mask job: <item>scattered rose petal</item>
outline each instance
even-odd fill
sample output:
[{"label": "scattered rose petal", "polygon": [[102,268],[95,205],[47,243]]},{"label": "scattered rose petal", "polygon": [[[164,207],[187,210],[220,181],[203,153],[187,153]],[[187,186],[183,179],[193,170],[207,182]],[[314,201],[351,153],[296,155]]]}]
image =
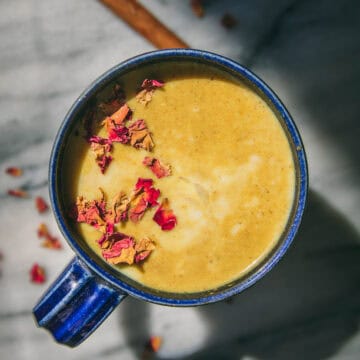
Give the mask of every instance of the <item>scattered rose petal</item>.
[{"label": "scattered rose petal", "polygon": [[31,267],[30,272],[30,278],[31,282],[41,284],[45,282],[46,280],[46,275],[43,267],[40,266],[36,263]]},{"label": "scattered rose petal", "polygon": [[226,29],[230,29],[234,28],[237,24],[237,20],[231,15],[227,13],[226,14],[225,13],[221,19],[221,23]]},{"label": "scattered rose petal", "polygon": [[113,232],[113,231],[110,233],[104,233],[98,241],[97,241],[101,248],[103,249],[107,249],[111,247],[114,242],[127,238],[131,238],[127,235],[119,232]]},{"label": "scattered rose petal", "polygon": [[141,148],[150,151],[153,149],[154,145],[151,135],[144,120],[140,119],[134,122],[129,126],[130,144],[136,148]]},{"label": "scattered rose petal", "polygon": [[149,157],[145,157],[143,161],[143,164],[148,167],[149,167],[151,171],[155,174],[157,178],[161,178],[166,177],[171,175],[171,166],[167,164],[164,164],[159,160],[155,158]]},{"label": "scattered rose petal", "polygon": [[149,207],[153,207],[157,205],[158,205],[157,201],[160,195],[160,190],[154,188],[153,185],[153,181],[152,179],[148,179],[138,178],[138,180],[135,186],[135,187],[132,198],[136,197],[140,194],[144,195],[143,196],[144,201],[145,200]]},{"label": "scattered rose petal", "polygon": [[145,79],[142,84],[141,87],[142,91],[141,89],[136,96],[137,101],[143,105],[146,105],[152,100],[153,94],[156,89],[164,86],[164,83],[160,81],[155,80]]},{"label": "scattered rose petal", "polygon": [[39,213],[43,213],[47,211],[49,207],[48,206],[44,199],[41,197],[36,197],[35,200],[35,204],[37,209]]},{"label": "scattered rose petal", "polygon": [[17,177],[21,176],[23,172],[21,168],[17,167],[9,167],[5,170],[7,174],[12,176]]},{"label": "scattered rose petal", "polygon": [[122,125],[125,120],[131,112],[131,111],[127,104],[122,105],[117,111],[113,113],[110,117],[114,122],[117,125]]},{"label": "scattered rose petal", "polygon": [[51,249],[59,249],[63,248],[58,238],[51,235],[47,227],[44,223],[41,223],[38,228],[37,232],[39,238],[43,238],[44,240],[41,245],[44,247]]},{"label": "scattered rose petal", "polygon": [[138,178],[138,180],[135,186],[135,191],[141,191],[146,190],[152,187],[153,185],[153,180],[151,179]]},{"label": "scattered rose petal", "polygon": [[191,0],[190,3],[192,10],[195,15],[200,18],[204,16],[204,10],[202,2],[202,0]]},{"label": "scattered rose petal", "polygon": [[160,189],[150,188],[144,191],[144,199],[148,204],[149,207],[153,207],[157,205],[158,205],[158,203],[157,201],[160,195]]},{"label": "scattered rose petal", "polygon": [[80,196],[76,199],[75,209],[75,213],[77,222],[86,223],[94,227],[101,232],[106,233],[108,228],[105,220],[104,220],[106,216],[105,201],[103,198],[100,200],[95,200],[87,201],[84,197]]},{"label": "scattered rose petal", "polygon": [[158,352],[161,346],[162,342],[162,337],[158,336],[151,336],[149,340],[149,344],[148,345],[151,351],[156,352]]},{"label": "scattered rose petal", "polygon": [[173,212],[169,207],[168,199],[165,198],[154,214],[153,220],[160,226],[162,230],[166,231],[171,230],[175,227],[177,223],[177,219]]},{"label": "scattered rose petal", "polygon": [[123,125],[117,125],[113,119],[112,117],[108,116],[103,120],[102,124],[105,128],[108,134],[108,139],[109,137],[110,142],[119,142],[124,144],[128,143],[130,139],[129,135],[129,131],[127,127]]},{"label": "scattered rose petal", "polygon": [[139,178],[136,184],[134,189],[133,194],[130,200],[131,204],[131,207],[129,212],[129,216],[130,220],[136,223],[142,218],[146,210],[151,207],[158,205],[157,201],[160,195],[160,190],[156,189],[152,187],[153,183],[153,179],[147,179]]},{"label": "scattered rose petal", "polygon": [[26,198],[28,197],[28,193],[26,191],[19,189],[11,189],[9,190],[8,191],[8,195],[20,198]]},{"label": "scattered rose petal", "polygon": [[137,263],[141,262],[146,259],[155,248],[155,244],[154,243],[151,239],[146,237],[146,238],[141,239],[135,246],[136,255],[135,256],[135,263]]},{"label": "scattered rose petal", "polygon": [[[135,243],[132,237],[127,236],[124,234],[118,233],[114,233],[109,237],[115,237],[119,234],[123,238],[114,242],[110,243],[110,247],[102,251],[102,255],[109,263],[113,264],[126,263],[130,265],[133,264],[135,255],[135,249],[134,247]],[[112,241],[109,238],[108,241]]]},{"label": "scattered rose petal", "polygon": [[120,192],[120,193],[116,195],[112,201],[112,203],[110,211],[108,212],[107,219],[113,224],[126,221],[127,220],[129,205],[130,207],[130,202],[128,198],[124,192]]},{"label": "scattered rose petal", "polygon": [[99,167],[103,174],[110,163],[112,159],[110,153],[112,150],[112,145],[111,140],[99,137],[100,136],[93,136],[89,138],[89,142],[91,143],[91,148],[95,155],[95,160]]},{"label": "scattered rose petal", "polygon": [[152,79],[145,79],[142,84],[141,87],[143,89],[151,90],[154,89],[159,88],[164,86],[164,82]]},{"label": "scattered rose petal", "polygon": [[148,204],[144,198],[145,197],[139,197],[134,206],[132,207],[131,208],[129,212],[129,217],[132,222],[136,223],[140,221],[144,215],[145,212],[148,207]]}]

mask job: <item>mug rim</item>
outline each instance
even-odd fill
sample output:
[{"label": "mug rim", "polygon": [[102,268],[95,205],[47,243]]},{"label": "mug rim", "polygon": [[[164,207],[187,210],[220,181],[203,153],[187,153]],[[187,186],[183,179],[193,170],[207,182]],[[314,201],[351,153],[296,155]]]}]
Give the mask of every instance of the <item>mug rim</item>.
[{"label": "mug rim", "polygon": [[[285,254],[292,242],[300,225],[306,202],[308,186],[308,173],[306,156],[303,144],[297,128],[291,116],[281,101],[275,93],[267,84],[251,71],[242,65],[226,57],[208,51],[193,49],[167,49],[148,52],[138,55],[116,65],[101,75],[86,88],[73,104],[67,113],[56,135],[49,162],[49,187],[50,201],[57,224],[67,242],[82,261],[100,277],[108,281],[111,285],[136,298],[163,305],[182,306],[196,306],[220,301],[237,294],[254,284],[273,268]],[[76,241],[71,234],[65,221],[56,195],[58,191],[57,186],[57,167],[62,148],[63,141],[80,108],[100,89],[114,78],[118,73],[126,71],[126,69],[156,60],[176,58],[184,58],[203,59],[209,62],[226,68],[242,76],[264,94],[282,118],[290,137],[288,141],[293,143],[296,149],[294,159],[295,167],[298,166],[299,172],[299,187],[294,196],[298,196],[297,203],[292,223],[288,222],[289,228],[287,234],[279,248],[267,259],[263,260],[264,264],[252,274],[236,284],[218,293],[212,294],[202,297],[173,298],[161,296],[141,290],[125,282],[109,273],[88,255]]]}]

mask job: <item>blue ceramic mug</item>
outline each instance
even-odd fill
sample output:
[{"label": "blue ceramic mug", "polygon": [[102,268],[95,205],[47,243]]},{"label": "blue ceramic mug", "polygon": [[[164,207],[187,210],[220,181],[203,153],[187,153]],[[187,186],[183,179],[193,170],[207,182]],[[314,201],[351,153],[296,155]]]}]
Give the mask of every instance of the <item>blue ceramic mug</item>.
[{"label": "blue ceramic mug", "polygon": [[[220,301],[239,293],[255,283],[274,267],[287,250],[293,240],[300,223],[306,200],[308,181],[306,159],[300,136],[292,119],[282,103],[270,88],[261,80],[251,72],[237,63],[219,55],[203,51],[190,49],[171,49],[147,53],[130,59],[112,68],[90,85],[76,101],[66,116],[57,134],[50,159],[49,182],[51,204],[59,227],[67,241],[76,253],[75,257],[50,287],[33,310],[38,325],[49,330],[57,342],[73,347],[85,340],[106,318],[124,298],[130,295],[143,300],[163,305],[178,306],[196,306]],[[292,151],[296,173],[295,198],[291,214],[284,232],[272,252],[255,268],[245,276],[225,286],[198,293],[175,294],[148,288],[122,275],[107,264],[96,257],[88,247],[79,241],[67,222],[67,211],[63,203],[60,170],[67,138],[82,114],[87,108],[93,99],[103,92],[112,83],[126,73],[136,71],[149,64],[165,63],[170,61],[203,63],[210,68],[216,68],[232,74],[252,87],[272,108],[287,135]]]}]

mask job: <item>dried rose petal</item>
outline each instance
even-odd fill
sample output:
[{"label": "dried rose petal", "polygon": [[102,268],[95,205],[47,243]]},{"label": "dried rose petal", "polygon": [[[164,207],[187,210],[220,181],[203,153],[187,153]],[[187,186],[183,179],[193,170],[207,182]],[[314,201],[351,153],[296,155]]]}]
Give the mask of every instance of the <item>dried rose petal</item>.
[{"label": "dried rose petal", "polygon": [[177,223],[177,219],[173,212],[169,207],[168,199],[165,198],[154,214],[153,220],[160,226],[162,230],[171,230],[175,227]]},{"label": "dried rose petal", "polygon": [[162,337],[158,336],[151,336],[149,340],[148,346],[152,352],[158,352],[161,346],[162,342]]},{"label": "dried rose petal", "polygon": [[154,207],[154,206],[158,205],[158,203],[157,201],[160,195],[160,189],[150,188],[146,190],[145,190],[143,198],[147,202],[149,207]]},{"label": "dried rose petal", "polygon": [[81,223],[83,222],[88,224],[94,227],[101,232],[106,233],[108,228],[105,220],[106,212],[105,205],[105,199],[88,201],[83,196],[78,196],[76,202],[75,207],[76,217],[76,221]]},{"label": "dried rose petal", "polygon": [[122,125],[122,124],[131,112],[131,111],[127,104],[122,105],[117,111],[113,113],[110,117],[114,122],[117,125]]},{"label": "dried rose petal", "polygon": [[155,158],[149,157],[145,157],[143,161],[143,164],[148,167],[149,167],[151,171],[155,174],[157,178],[161,178],[166,177],[171,175],[171,166],[167,164],[164,164],[159,160]]},{"label": "dried rose petal", "polygon": [[145,79],[142,84],[141,87],[142,90],[136,95],[136,98],[138,102],[144,105],[147,105],[152,99],[153,94],[155,90],[156,89],[164,86],[164,83],[160,81],[156,80]]},{"label": "dried rose petal", "polygon": [[135,186],[135,190],[137,191],[139,190],[141,191],[146,190],[152,187],[153,185],[153,180],[151,179],[138,178],[138,180]]},{"label": "dried rose petal", "polygon": [[107,249],[102,251],[102,256],[110,263],[115,264],[122,263],[126,263],[130,265],[134,262],[135,251],[134,247],[135,243],[132,237],[126,237],[111,244],[111,246]]},{"label": "dried rose petal", "polygon": [[99,137],[100,136],[93,136],[89,138],[89,142],[91,143],[91,148],[95,155],[95,160],[99,167],[103,174],[110,163],[112,159],[110,153],[112,150],[112,144],[111,140]]},{"label": "dried rose petal", "polygon": [[51,249],[57,249],[57,250],[62,248],[62,246],[58,238],[51,235],[47,227],[44,223],[41,223],[38,228],[37,233],[39,238],[44,238],[44,240],[41,245],[42,246]]},{"label": "dried rose petal", "polygon": [[129,212],[129,216],[130,220],[134,222],[138,222],[143,216],[146,210],[151,207],[158,205],[157,201],[160,195],[160,190],[156,189],[152,187],[153,183],[153,179],[147,179],[139,178],[136,184],[130,201],[131,203],[131,207]]},{"label": "dried rose petal", "polygon": [[145,89],[149,90],[159,88],[164,86],[164,82],[152,79],[145,79],[142,84],[141,87],[143,89]]},{"label": "dried rose petal", "polygon": [[100,137],[101,136],[94,135],[90,137],[89,140],[90,143],[98,143],[96,144],[111,146],[112,144],[112,143],[109,139]]},{"label": "dried rose petal", "polygon": [[136,148],[141,148],[150,151],[153,149],[154,145],[151,135],[144,120],[140,119],[134,122],[128,127],[129,131],[130,139],[130,144]]},{"label": "dried rose petal", "polygon": [[140,197],[133,207],[132,206],[129,212],[129,217],[131,221],[135,223],[140,221],[144,215],[145,212],[148,207],[148,204],[143,197]]},{"label": "dried rose petal", "polygon": [[29,274],[30,272],[30,278],[31,282],[40,284],[45,282],[46,280],[46,275],[43,267],[39,266],[36,262],[31,268]]},{"label": "dried rose petal", "polygon": [[123,222],[127,220],[129,205],[130,207],[130,202],[128,198],[124,192],[120,192],[120,193],[116,195],[112,201],[111,209],[110,210],[107,215],[107,221],[109,221],[114,224],[121,222]]},{"label": "dried rose petal", "polygon": [[125,144],[129,143],[130,139],[129,133],[129,129],[127,127],[123,126],[118,126],[118,127],[110,129],[108,133],[109,137],[109,139],[113,142],[118,142],[124,144]]},{"label": "dried rose petal", "polygon": [[102,124],[105,128],[108,134],[109,141],[112,142],[119,142],[125,144],[127,144],[130,140],[129,131],[127,127],[122,125],[117,125],[113,119],[113,118],[108,116],[103,120]]},{"label": "dried rose petal", "polygon": [[135,249],[136,253],[135,258],[135,263],[138,263],[146,259],[155,248],[155,245],[153,241],[149,238],[143,238],[135,245]]},{"label": "dried rose petal", "polygon": [[44,199],[41,197],[36,197],[35,200],[35,204],[37,209],[39,213],[43,213],[47,211],[49,207],[48,206]]},{"label": "dried rose petal", "polygon": [[195,15],[200,18],[204,16],[204,9],[202,4],[202,0],[191,0],[190,3],[192,10]]},{"label": "dried rose petal", "polygon": [[17,167],[9,167],[5,170],[6,172],[6,173],[12,176],[17,177],[21,176],[23,172],[21,168]]},{"label": "dried rose petal", "polygon": [[225,14],[224,14],[221,20],[221,22],[222,26],[226,28],[226,29],[230,29],[234,28],[237,24],[237,20],[231,15],[227,13]]},{"label": "dried rose petal", "polygon": [[28,197],[28,193],[26,191],[19,189],[9,189],[8,191],[8,195],[21,198],[26,198]]}]

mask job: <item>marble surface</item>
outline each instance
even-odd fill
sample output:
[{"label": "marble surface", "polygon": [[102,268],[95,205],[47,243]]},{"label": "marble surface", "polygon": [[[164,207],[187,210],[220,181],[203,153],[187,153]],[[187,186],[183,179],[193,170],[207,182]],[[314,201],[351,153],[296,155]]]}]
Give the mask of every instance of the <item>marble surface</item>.
[{"label": "marble surface", "polygon": [[[35,231],[40,222],[45,222],[53,232],[60,236],[51,213],[40,215],[35,212],[33,199],[37,194],[47,198],[47,169],[50,150],[58,127],[69,107],[84,88],[101,73],[126,58],[153,49],[151,45],[131,30],[98,2],[91,0],[20,0],[14,1],[0,0],[0,185],[0,249],[4,255],[0,263],[0,360],[57,359],[138,359],[148,335],[162,335],[165,343],[156,357],[166,359],[360,359],[360,353],[360,239],[359,95],[360,90],[360,3],[356,0],[319,1],[305,0],[279,0],[205,1],[206,16],[199,20],[192,14],[187,1],[144,0],[147,6],[193,47],[215,51],[247,65],[259,75],[279,94],[292,114],[303,137],[308,156],[310,172],[310,188],[308,205],[302,226],[295,243],[283,261],[267,276],[255,286],[231,301],[197,308],[179,309],[152,305],[128,298],[88,340],[76,349],[70,349],[56,344],[46,332],[35,327],[30,308],[73,255],[68,246],[58,252],[41,248]],[[28,270],[35,260],[47,267],[48,283],[44,285],[29,284]],[[232,13],[239,22],[235,29],[227,30],[218,25],[223,12]],[[31,198],[23,200],[7,197],[7,188],[21,186],[29,191]],[[16,179],[4,175],[5,168],[11,165],[22,166],[25,171],[24,177]]]}]

